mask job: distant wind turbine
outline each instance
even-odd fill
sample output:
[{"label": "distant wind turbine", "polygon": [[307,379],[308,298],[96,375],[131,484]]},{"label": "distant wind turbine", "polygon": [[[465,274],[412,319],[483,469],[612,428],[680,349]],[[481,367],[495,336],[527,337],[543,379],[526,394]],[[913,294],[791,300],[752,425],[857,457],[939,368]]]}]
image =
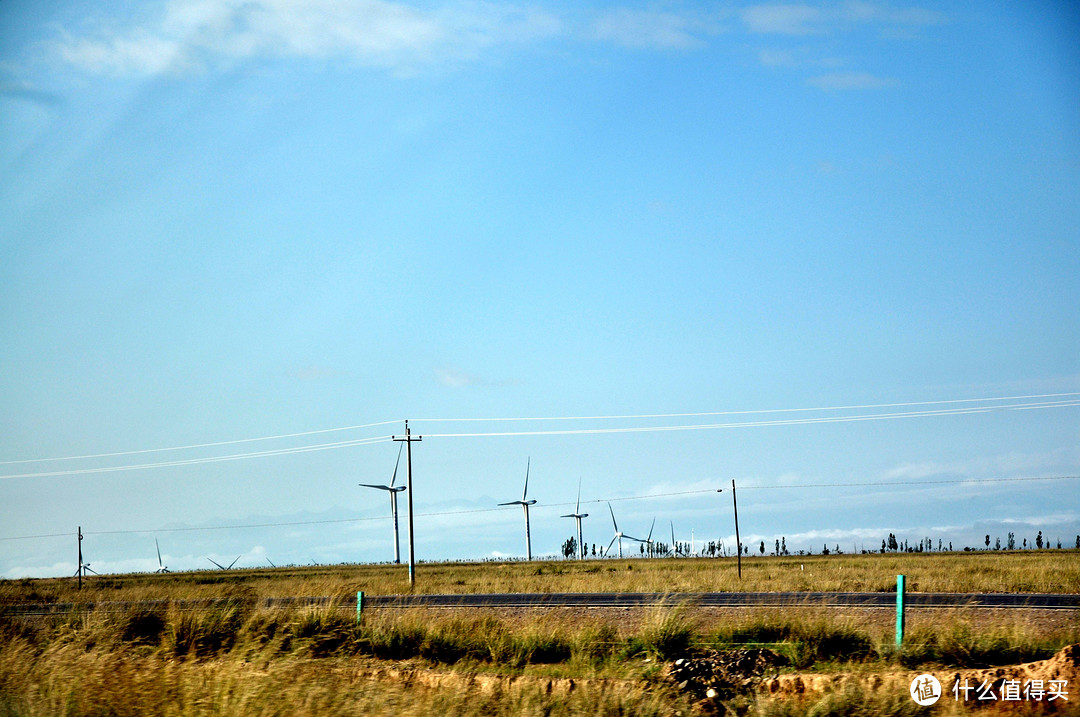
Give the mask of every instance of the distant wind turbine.
[{"label": "distant wind turbine", "polygon": [[392,478],[390,485],[374,484],[358,484],[362,486],[385,490],[389,493],[393,523],[394,539],[394,564],[400,564],[400,552],[398,522],[398,515],[396,497],[398,493],[406,490],[407,486],[395,486],[396,476],[400,462],[401,455],[404,444],[399,449],[399,451]]},{"label": "distant wind turbine", "polygon": [[619,558],[622,558],[622,539],[625,538],[632,541],[643,542],[641,540],[625,534],[619,530],[610,503],[608,503],[610,513],[613,521],[614,531],[614,537],[605,550],[605,554],[609,553],[610,549],[615,542],[618,541],[619,551]]},{"label": "distant wind turbine", "polygon": [[579,559],[584,559],[585,553],[584,544],[582,540],[582,529],[581,520],[589,515],[587,514],[580,514],[580,498],[581,480],[579,477],[579,483],[575,513],[561,516],[559,517],[575,518],[577,530],[577,537],[579,552]]},{"label": "distant wind turbine", "polygon": [[531,541],[529,515],[529,506],[535,504],[537,500],[527,500],[527,492],[529,472],[531,463],[531,457],[527,462],[527,469],[522,499],[517,501],[513,501],[499,504],[500,506],[513,505],[522,505],[525,518],[525,532],[526,540],[527,560],[531,560]]},{"label": "distant wind turbine", "polygon": [[654,543],[651,538],[652,533],[655,526],[655,522],[656,518],[654,517],[647,538],[643,540],[638,541],[645,545],[648,556],[651,557],[653,556]]},{"label": "distant wind turbine", "polygon": [[163,564],[161,556],[160,549],[157,539],[155,539],[155,544],[157,551],[157,555],[159,564],[159,568],[154,572],[159,573],[168,573],[169,571],[167,567]]},{"label": "distant wind turbine", "polygon": [[211,558],[207,557],[207,559],[219,568],[223,570],[228,570],[232,568],[242,555],[238,555],[227,567],[222,565]]},{"label": "distant wind turbine", "polygon": [[94,574],[99,575],[96,571],[92,570],[89,563],[82,563],[77,569],[73,577],[79,576],[80,572],[89,572]]}]

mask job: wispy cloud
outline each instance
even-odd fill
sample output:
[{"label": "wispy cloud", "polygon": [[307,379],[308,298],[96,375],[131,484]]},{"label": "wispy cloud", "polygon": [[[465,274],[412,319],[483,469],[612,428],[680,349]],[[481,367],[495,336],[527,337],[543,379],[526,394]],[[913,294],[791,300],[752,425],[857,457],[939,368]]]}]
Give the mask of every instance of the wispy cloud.
[{"label": "wispy cloud", "polygon": [[687,49],[703,47],[706,43],[702,36],[713,35],[721,31],[719,24],[713,19],[681,13],[623,8],[618,8],[604,12],[596,18],[594,25],[595,38],[633,48]]},{"label": "wispy cloud", "polygon": [[543,11],[489,3],[461,3],[426,9],[387,0],[310,0],[301,4],[279,0],[167,0],[158,19],[139,26],[101,28],[87,37],[65,34],[55,46],[63,60],[92,72],[122,75],[192,72],[247,59],[283,57],[318,59],[340,58],[362,65],[408,71],[428,64],[471,57],[484,47],[535,39],[559,31],[559,20]]},{"label": "wispy cloud", "polygon": [[434,372],[437,380],[440,384],[452,388],[462,388],[473,386],[483,385],[487,382],[480,377],[454,368],[437,368]]},{"label": "wispy cloud", "polygon": [[742,20],[750,32],[790,35],[802,35],[819,34],[825,30],[826,16],[821,9],[807,5],[785,4],[771,4],[746,7],[739,13]]},{"label": "wispy cloud", "polygon": [[754,33],[794,36],[820,35],[867,25],[878,26],[883,34],[898,36],[906,32],[909,36],[914,29],[943,23],[947,20],[941,12],[917,7],[897,8],[885,4],[851,0],[847,2],[824,5],[773,3],[749,6],[742,9],[739,15],[747,30]]},{"label": "wispy cloud", "polygon": [[500,387],[521,385],[522,381],[513,379],[493,380],[452,367],[443,367],[434,369],[434,374],[437,381],[444,386],[452,388],[482,387]]},{"label": "wispy cloud", "polygon": [[839,72],[837,73],[830,73],[813,77],[807,79],[807,83],[826,91],[841,91],[881,89],[898,84],[896,80],[891,78],[884,78],[865,72]]}]

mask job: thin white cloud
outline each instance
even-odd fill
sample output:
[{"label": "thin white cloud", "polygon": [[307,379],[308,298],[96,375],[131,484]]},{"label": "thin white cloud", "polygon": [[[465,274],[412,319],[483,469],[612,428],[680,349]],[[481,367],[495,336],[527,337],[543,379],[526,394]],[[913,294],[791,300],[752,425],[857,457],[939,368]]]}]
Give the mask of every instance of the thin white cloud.
[{"label": "thin white cloud", "polygon": [[436,378],[440,384],[452,388],[463,388],[471,386],[483,385],[485,382],[482,378],[454,368],[439,368],[434,371]]},{"label": "thin white cloud", "polygon": [[703,47],[706,43],[702,36],[715,34],[720,31],[718,24],[711,20],[673,12],[616,8],[603,13],[595,19],[594,34],[598,39],[633,48],[688,49]]},{"label": "thin white cloud", "polygon": [[488,3],[459,3],[428,10],[389,0],[309,0],[301,4],[284,0],[167,0],[158,19],[138,27],[103,28],[85,38],[67,34],[55,44],[62,59],[91,72],[121,75],[191,72],[243,60],[270,57],[321,59],[340,58],[360,64],[408,72],[421,66],[474,56],[483,47],[536,39],[558,32],[559,20],[541,11]]},{"label": "thin white cloud", "polygon": [[817,35],[869,25],[880,27],[882,33],[897,37],[911,34],[914,29],[943,23],[947,20],[942,13],[919,7],[896,8],[885,4],[850,0],[849,2],[824,5],[773,3],[747,6],[738,13],[747,30],[753,33],[798,36]]},{"label": "thin white cloud", "polygon": [[839,72],[837,73],[830,73],[813,77],[807,79],[807,83],[826,91],[840,91],[880,89],[896,85],[897,81],[890,78],[882,78],[866,72]]},{"label": "thin white cloud", "polygon": [[808,5],[784,4],[769,4],[746,7],[739,13],[742,20],[750,32],[799,36],[822,33],[825,29],[826,16],[821,9]]}]

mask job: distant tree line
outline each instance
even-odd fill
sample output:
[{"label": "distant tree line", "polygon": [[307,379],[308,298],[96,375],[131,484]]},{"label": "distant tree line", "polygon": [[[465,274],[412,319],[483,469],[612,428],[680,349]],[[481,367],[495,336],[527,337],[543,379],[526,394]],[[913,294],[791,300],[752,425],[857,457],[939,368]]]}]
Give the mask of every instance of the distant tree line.
[{"label": "distant tree line", "polygon": [[[722,540],[711,540],[703,543],[695,554],[689,542],[677,542],[670,544],[661,542],[639,543],[639,555],[653,557],[689,557],[694,555],[712,557],[728,557],[728,550]],[[906,539],[901,540],[893,532],[881,541],[879,553],[911,553],[954,552],[953,543],[939,538],[935,547],[932,537],[922,537],[917,543]],[[1016,533],[1009,531],[1003,547],[1001,536],[996,537],[991,548],[991,534],[985,534],[982,547],[963,546],[962,551],[969,552],[980,550],[1017,550]],[[1020,549],[1063,549],[1060,537],[1053,546],[1040,529],[1032,542],[1025,538],[1021,538]],[[774,540],[771,556],[786,556],[793,555],[786,544],[786,535]],[[577,539],[572,536],[563,543],[561,551],[565,558],[575,558],[578,550]],[[587,557],[605,557],[606,546],[586,543],[584,552]],[[819,553],[823,555],[844,555],[839,543],[831,548],[825,543]],[[763,539],[756,545],[759,556],[766,556],[768,547]],[[797,550],[796,555],[813,555],[813,550]],[[751,546],[742,545],[743,555],[749,555]],[[1075,549],[1080,550],[1080,534],[1075,537]],[[864,548],[860,551],[856,546],[855,552],[866,554],[875,552]]]}]

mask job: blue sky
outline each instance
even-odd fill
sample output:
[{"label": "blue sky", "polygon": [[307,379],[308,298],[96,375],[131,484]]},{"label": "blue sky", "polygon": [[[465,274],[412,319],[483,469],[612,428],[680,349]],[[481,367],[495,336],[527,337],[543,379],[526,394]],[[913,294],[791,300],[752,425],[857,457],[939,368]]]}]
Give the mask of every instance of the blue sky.
[{"label": "blue sky", "polygon": [[[573,529],[565,509],[581,477],[583,500],[654,496],[613,504],[628,534],[673,522],[679,539],[733,534],[728,496],[660,495],[740,482],[740,526],[748,543],[788,536],[789,547],[877,545],[888,532],[972,544],[986,533],[1073,538],[1080,530],[1076,480],[910,486],[902,482],[1052,477],[1080,475],[1080,409],[1074,396],[1012,400],[1028,410],[634,433],[445,437],[436,434],[659,427],[1006,405],[999,401],[781,414],[462,424],[421,419],[646,415],[895,404],[1080,393],[1080,15],[1070,3],[581,3],[167,0],[93,7],[61,2],[6,2],[0,10],[0,337],[0,538],[85,532],[95,567],[123,571],[156,568],[155,536],[172,567],[202,567],[208,556],[284,562],[382,560],[392,555],[385,497],[355,484],[388,481],[398,448],[389,440],[296,454],[97,473],[48,473],[212,457],[400,433],[402,424],[237,444],[99,458],[23,461],[196,445],[408,419],[427,437],[414,451],[418,511],[480,510],[517,497],[530,458],[534,553],[554,552]],[[418,557],[429,559],[523,554],[520,510],[428,516],[418,521]],[[0,575],[73,573],[73,538],[0,539]],[[590,504],[585,540],[607,544],[612,532],[603,503]],[[323,520],[349,522],[208,531],[168,529]],[[780,488],[841,482],[855,487]]]}]

